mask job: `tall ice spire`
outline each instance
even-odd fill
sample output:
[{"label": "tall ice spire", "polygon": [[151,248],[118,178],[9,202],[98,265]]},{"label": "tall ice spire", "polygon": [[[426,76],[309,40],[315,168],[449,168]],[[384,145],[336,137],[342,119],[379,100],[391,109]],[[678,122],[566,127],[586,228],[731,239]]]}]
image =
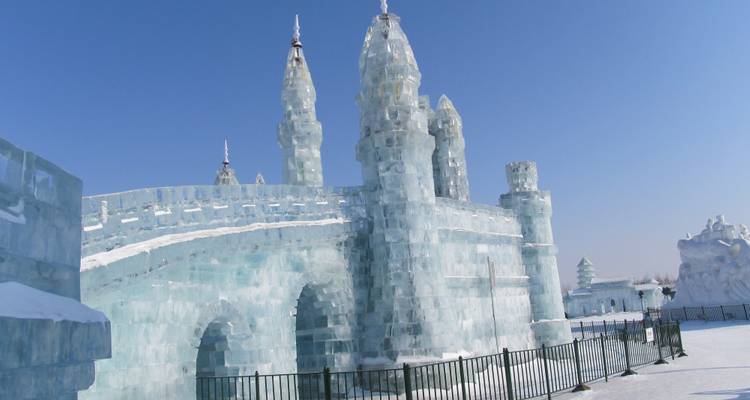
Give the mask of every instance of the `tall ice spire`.
[{"label": "tall ice spire", "polygon": [[382,15],[383,14],[388,14],[388,5],[387,0],[380,0],[381,8]]},{"label": "tall ice spire", "polygon": [[229,157],[228,142],[225,138],[224,143],[224,156],[222,168],[218,171],[215,180],[214,185],[239,185],[239,182],[236,176],[235,172],[229,165]]},{"label": "tall ice spire", "polygon": [[278,142],[283,152],[283,183],[291,185],[322,186],[323,180],[320,151],[322,140],[322,125],[317,119],[315,106],[316,98],[316,93],[308,66],[305,59],[300,38],[299,19],[296,15],[290,50],[288,56],[282,88],[283,119],[278,126]]},{"label": "tall ice spire", "polygon": [[465,145],[462,127],[462,120],[454,106],[447,96],[443,95],[440,99],[437,108],[430,118],[429,131],[435,138],[436,146],[433,156],[433,166],[435,185],[435,192],[437,196],[451,198],[463,201],[469,201],[469,188],[465,156]]}]

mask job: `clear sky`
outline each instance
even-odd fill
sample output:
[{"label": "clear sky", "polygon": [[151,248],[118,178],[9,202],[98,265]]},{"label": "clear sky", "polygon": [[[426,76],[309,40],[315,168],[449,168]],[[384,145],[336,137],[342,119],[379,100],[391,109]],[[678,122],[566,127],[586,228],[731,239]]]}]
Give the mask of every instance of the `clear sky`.
[{"label": "clear sky", "polygon": [[[750,224],[750,2],[743,0],[704,1],[684,0],[580,1],[390,0],[391,11],[400,15],[423,73],[422,92],[435,100],[445,92],[463,115],[472,199],[493,205],[505,190],[504,163],[528,158],[538,161],[542,187],[553,191],[554,223],[562,281],[574,283],[576,261],[585,254],[593,260],[601,276],[641,276],[650,271],[676,274],[679,263],[676,241],[687,232],[699,232],[709,216],[724,212],[729,222]],[[222,140],[229,137],[232,163],[242,181],[251,182],[260,170],[270,184],[280,182],[281,156],[276,141],[276,125],[281,117],[280,85],[295,12],[300,14],[305,49],[318,93],[318,115],[324,126],[323,165],[327,185],[360,185],[360,168],[353,151],[358,137],[358,112],[354,100],[359,84],[357,61],[365,31],[379,9],[378,0],[337,0],[211,1],[183,0],[78,1],[2,0],[0,4],[0,136],[59,164],[84,180],[86,194],[97,194],[145,187],[211,183],[222,158]]]}]

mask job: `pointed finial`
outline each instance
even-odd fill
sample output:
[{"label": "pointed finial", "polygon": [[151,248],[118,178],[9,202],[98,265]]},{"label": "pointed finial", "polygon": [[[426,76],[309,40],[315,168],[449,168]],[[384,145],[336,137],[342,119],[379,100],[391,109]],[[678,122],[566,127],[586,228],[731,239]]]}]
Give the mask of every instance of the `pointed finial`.
[{"label": "pointed finial", "polygon": [[295,14],[295,22],[293,31],[292,44],[293,46],[297,47],[301,47],[301,42],[300,38],[301,36],[300,31],[299,16]]},{"label": "pointed finial", "polygon": [[224,141],[224,159],[223,163],[224,165],[228,165],[229,163],[229,159],[228,142],[226,138]]},{"label": "pointed finial", "polygon": [[388,7],[387,0],[380,0],[381,6],[382,15],[383,14],[388,14]]}]

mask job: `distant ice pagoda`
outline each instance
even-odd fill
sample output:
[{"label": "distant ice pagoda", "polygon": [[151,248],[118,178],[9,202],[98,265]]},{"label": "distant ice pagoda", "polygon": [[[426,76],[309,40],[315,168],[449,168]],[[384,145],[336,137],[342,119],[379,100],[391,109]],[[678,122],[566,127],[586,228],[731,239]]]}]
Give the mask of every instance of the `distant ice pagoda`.
[{"label": "distant ice pagoda", "polygon": [[[499,207],[470,203],[461,118],[449,98],[442,96],[435,111],[419,92],[421,74],[399,18],[384,6],[367,32],[360,59],[361,87],[357,97],[361,126],[356,153],[362,169],[363,186],[337,188],[324,186],[320,153],[323,131],[315,110],[316,94],[296,23],[281,90],[283,111],[277,139],[283,152],[283,185],[259,184],[235,185],[232,173],[221,172],[216,186],[166,187],[84,198],[82,281],[83,299],[112,316],[113,360],[97,363],[98,381],[83,399],[153,398],[184,399],[195,395],[195,377],[317,371],[327,367],[335,371],[453,358],[460,354],[489,354],[501,347],[520,349],[571,341],[571,333],[564,315],[551,224],[551,198],[549,192],[539,190],[536,164],[526,161],[506,166],[509,193],[501,195]],[[497,321],[492,319],[494,299]]]},{"label": "distant ice pagoda", "polygon": [[634,284],[632,279],[628,278],[602,279],[596,278],[593,264],[588,258],[583,257],[577,266],[578,274],[578,288],[565,294],[564,300],[565,310],[569,318],[594,315],[601,315],[614,312],[637,311],[644,311],[648,308],[661,308],[669,299],[663,294],[661,285],[656,281],[640,284]]}]

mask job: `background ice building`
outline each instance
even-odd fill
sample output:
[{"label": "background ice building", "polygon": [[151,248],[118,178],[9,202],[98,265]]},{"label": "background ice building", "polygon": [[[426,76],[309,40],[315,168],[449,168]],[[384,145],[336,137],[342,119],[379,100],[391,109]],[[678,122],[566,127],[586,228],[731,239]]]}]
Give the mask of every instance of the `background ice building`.
[{"label": "background ice building", "polygon": [[661,285],[655,280],[642,284],[634,284],[632,279],[628,278],[603,279],[595,277],[594,266],[585,256],[577,265],[578,284],[577,288],[565,294],[564,300],[565,310],[568,317],[575,317],[604,314],[613,312],[634,311],[643,311],[649,308],[660,308],[668,301],[668,297],[664,296]]},{"label": "background ice building", "polygon": [[[384,8],[367,31],[360,59],[361,87],[357,98],[361,119],[360,139],[355,151],[362,167],[362,187],[324,187],[320,151],[324,131],[316,116],[314,87],[297,27],[287,59],[282,88],[283,116],[278,128],[278,141],[283,153],[283,185],[239,185],[226,157],[216,185],[147,189],[83,198],[82,285],[85,300],[111,315],[113,334],[113,358],[99,364],[96,385],[82,399],[183,399],[195,397],[195,377],[242,374],[354,369],[497,352],[497,345],[514,349],[571,341],[571,333],[564,314],[552,234],[550,193],[539,190],[536,165],[532,162],[511,163],[505,168],[510,192],[501,195],[499,207],[470,203],[461,118],[450,100],[442,96],[435,111],[419,92],[421,75],[398,16]],[[494,266],[494,301],[498,321],[493,324],[489,266]]]},{"label": "background ice building", "polygon": [[79,391],[87,389],[94,381],[94,361],[110,357],[110,323],[104,315],[80,303],[80,255],[81,181],[50,162],[0,139],[0,399],[74,400]]},{"label": "background ice building", "polygon": [[750,232],[747,226],[727,224],[724,215],[718,215],[716,219],[710,218],[702,232],[694,236],[688,234],[686,239],[678,240],[681,262],[677,284],[677,293],[673,302],[668,305],[669,308],[717,305],[734,305],[750,303]]}]

